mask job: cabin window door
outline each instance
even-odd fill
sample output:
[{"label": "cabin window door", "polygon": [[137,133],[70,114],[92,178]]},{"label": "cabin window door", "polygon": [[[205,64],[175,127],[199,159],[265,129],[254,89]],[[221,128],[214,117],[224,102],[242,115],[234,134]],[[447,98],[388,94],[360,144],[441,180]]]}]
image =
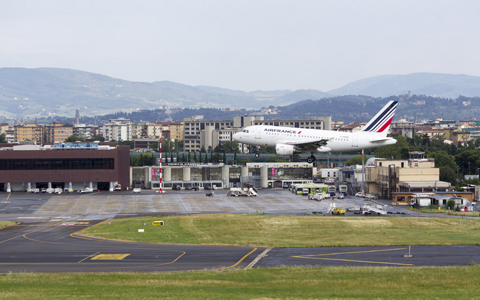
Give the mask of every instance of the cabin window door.
[{"label": "cabin window door", "polygon": [[352,147],[358,147],[358,135],[353,135],[352,138]]},{"label": "cabin window door", "polygon": [[260,139],[261,137],[261,130],[259,129],[255,129],[255,137],[256,139]]}]

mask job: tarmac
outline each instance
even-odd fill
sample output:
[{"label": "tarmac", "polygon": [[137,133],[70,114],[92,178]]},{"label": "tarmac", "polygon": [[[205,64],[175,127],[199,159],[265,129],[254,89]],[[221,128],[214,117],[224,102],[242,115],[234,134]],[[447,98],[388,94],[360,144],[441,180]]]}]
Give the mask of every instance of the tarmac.
[{"label": "tarmac", "polygon": [[[76,234],[82,229],[108,219],[150,215],[216,213],[252,213],[303,215],[317,213],[325,214],[332,203],[339,207],[350,209],[366,204],[378,204],[387,205],[387,210],[393,213],[385,217],[431,216],[408,211],[407,207],[390,206],[388,200],[377,200],[373,203],[351,196],[344,199],[328,199],[320,201],[308,200],[306,196],[295,195],[286,190],[276,189],[260,190],[258,197],[227,197],[227,190],[216,190],[214,197],[207,197],[204,191],[168,191],[164,194],[144,190],[138,195],[130,191],[120,192],[95,192],[87,194],[74,193],[57,195],[46,194],[0,193],[0,220],[15,221],[17,225],[0,230],[0,273],[18,272],[114,272],[135,271],[139,272],[196,271],[209,269],[258,268],[286,266],[453,266],[480,263],[480,246],[444,246],[412,247],[412,257],[405,257],[409,246],[389,247],[294,248],[272,249],[250,246],[242,247],[152,244],[112,241],[89,238]],[[351,212],[347,211],[347,215],[356,216]]]}]

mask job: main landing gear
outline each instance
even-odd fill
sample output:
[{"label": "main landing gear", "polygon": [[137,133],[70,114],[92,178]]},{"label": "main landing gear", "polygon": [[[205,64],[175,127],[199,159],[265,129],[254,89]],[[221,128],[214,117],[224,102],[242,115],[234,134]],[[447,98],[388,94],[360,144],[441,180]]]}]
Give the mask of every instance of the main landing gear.
[{"label": "main landing gear", "polygon": [[309,164],[315,162],[316,159],[314,155],[313,154],[312,152],[311,155],[311,156],[307,158],[307,161]]}]

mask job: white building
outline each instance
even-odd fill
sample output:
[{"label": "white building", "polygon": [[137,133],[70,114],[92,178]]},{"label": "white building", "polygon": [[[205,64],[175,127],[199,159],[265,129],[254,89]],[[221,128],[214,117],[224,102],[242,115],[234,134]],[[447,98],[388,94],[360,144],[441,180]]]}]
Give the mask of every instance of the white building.
[{"label": "white building", "polygon": [[110,140],[116,141],[131,140],[133,139],[134,129],[133,130],[134,123],[127,119],[121,118],[119,119],[112,119],[107,123],[103,124],[103,135],[106,141],[112,141]]}]

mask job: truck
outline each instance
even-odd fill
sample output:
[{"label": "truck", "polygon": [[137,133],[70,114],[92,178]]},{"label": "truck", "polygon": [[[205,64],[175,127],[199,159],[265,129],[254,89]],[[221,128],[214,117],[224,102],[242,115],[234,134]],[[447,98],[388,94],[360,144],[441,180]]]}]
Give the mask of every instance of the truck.
[{"label": "truck", "polygon": [[433,200],[429,197],[416,197],[418,198],[414,198],[410,199],[410,205],[417,205],[417,204],[422,207],[426,207],[431,205],[432,201]]},{"label": "truck", "polygon": [[347,196],[348,189],[347,185],[339,185],[339,191],[341,194],[342,192],[344,196]]},{"label": "truck", "polygon": [[329,186],[328,187],[328,192],[332,198],[333,197],[334,197],[336,193],[336,189],[335,185],[331,185]]},{"label": "truck", "polygon": [[114,190],[117,191],[121,191],[121,184],[116,184]]}]

